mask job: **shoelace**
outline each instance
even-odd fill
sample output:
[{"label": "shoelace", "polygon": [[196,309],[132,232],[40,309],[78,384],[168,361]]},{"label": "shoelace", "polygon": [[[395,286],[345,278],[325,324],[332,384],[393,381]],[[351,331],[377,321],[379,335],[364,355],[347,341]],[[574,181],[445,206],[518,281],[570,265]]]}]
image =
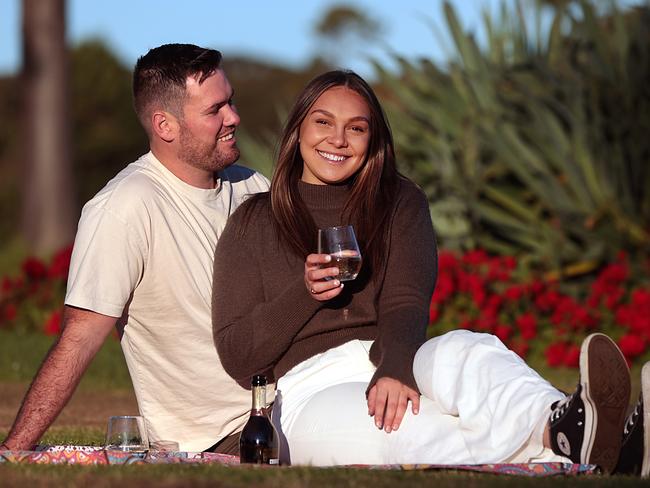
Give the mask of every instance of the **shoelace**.
[{"label": "shoelace", "polygon": [[643,404],[640,400],[636,405],[634,410],[628,417],[625,424],[624,431],[624,435],[627,435],[634,427],[640,414],[640,410]]},{"label": "shoelace", "polygon": [[563,415],[565,411],[569,408],[573,400],[575,393],[574,393],[557,402],[556,402],[551,413],[550,420],[552,422],[554,422]]}]

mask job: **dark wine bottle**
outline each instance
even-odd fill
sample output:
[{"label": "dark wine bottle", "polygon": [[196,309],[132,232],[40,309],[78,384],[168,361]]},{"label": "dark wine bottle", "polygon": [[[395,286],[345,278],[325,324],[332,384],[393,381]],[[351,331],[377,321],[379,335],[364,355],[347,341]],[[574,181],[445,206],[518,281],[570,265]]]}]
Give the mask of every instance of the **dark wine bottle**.
[{"label": "dark wine bottle", "polygon": [[245,463],[279,465],[278,446],[278,435],[267,414],[266,405],[266,390],[267,380],[264,375],[254,375],[251,383],[252,397],[252,406],[249,418],[240,435],[240,462]]}]

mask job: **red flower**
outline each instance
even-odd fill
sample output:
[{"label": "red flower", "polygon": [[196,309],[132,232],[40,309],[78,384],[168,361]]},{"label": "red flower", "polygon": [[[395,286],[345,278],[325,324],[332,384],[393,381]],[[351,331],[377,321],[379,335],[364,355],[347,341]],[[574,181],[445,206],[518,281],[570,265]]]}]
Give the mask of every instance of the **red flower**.
[{"label": "red flower", "polygon": [[544,354],[545,354],[547,364],[552,367],[557,367],[563,364],[567,355],[567,344],[565,343],[559,342],[550,344],[545,350]]},{"label": "red flower", "polygon": [[512,285],[505,290],[503,294],[504,298],[509,302],[517,302],[523,296],[525,292],[525,288],[520,285]]},{"label": "red flower", "polygon": [[562,295],[554,290],[546,290],[546,291],[536,296],[535,300],[535,304],[540,311],[547,312],[553,310],[561,300]]},{"label": "red flower", "polygon": [[523,339],[530,340],[536,337],[537,321],[534,315],[530,313],[526,313],[519,316],[515,321]]},{"label": "red flower", "polygon": [[544,283],[538,279],[536,279],[531,282],[529,286],[529,290],[532,295],[537,295],[543,292],[545,292],[544,291],[546,287]]},{"label": "red flower", "polygon": [[611,289],[608,294],[605,300],[605,304],[607,308],[611,310],[615,308],[619,304],[625,293],[625,288],[618,286]]},{"label": "red flower", "polygon": [[501,296],[497,295],[490,295],[484,307],[481,311],[481,314],[486,317],[488,317],[495,322],[501,308],[502,300]]},{"label": "red flower", "polygon": [[476,321],[475,327],[477,331],[492,332],[496,324],[496,317],[486,314],[482,314]]},{"label": "red flower", "polygon": [[482,249],[476,249],[478,250],[473,250],[466,253],[462,258],[462,262],[470,265],[479,266],[488,262],[489,258],[488,254]]},{"label": "red flower", "polygon": [[512,333],[512,329],[509,325],[498,324],[494,329],[494,333],[502,342],[506,343]]},{"label": "red flower", "polygon": [[451,275],[447,273],[442,273],[444,274],[439,274],[435,289],[433,294],[432,301],[436,303],[442,303],[449,299],[454,294],[455,290],[454,281]]},{"label": "red flower", "polygon": [[429,312],[429,323],[432,324],[436,322],[439,317],[439,310],[433,303],[430,305]]},{"label": "red flower", "polygon": [[633,334],[627,334],[619,339],[618,344],[621,350],[626,358],[631,359],[642,354],[645,350],[645,343],[643,339],[637,335]]},{"label": "red flower", "polygon": [[631,300],[629,304],[620,306],[616,312],[616,319],[619,324],[627,326],[630,331],[650,339],[650,290],[642,289],[635,289],[631,295]]},{"label": "red flower", "polygon": [[68,272],[69,268],[72,251],[72,247],[71,245],[62,249],[54,255],[51,262],[50,267],[48,271],[48,275],[53,278],[67,279]]},{"label": "red flower", "polygon": [[576,304],[569,319],[569,323],[574,330],[589,329],[595,328],[597,326],[598,322],[597,318],[593,315],[584,307],[580,305]]},{"label": "red flower", "polygon": [[528,353],[530,346],[526,343],[522,341],[513,341],[509,346],[509,348],[519,356],[524,359]]},{"label": "red flower", "polygon": [[569,345],[566,351],[564,359],[564,365],[568,367],[577,368],[579,365],[580,351],[580,347],[576,345],[572,344],[573,345]]},{"label": "red flower", "polygon": [[[511,263],[504,258],[495,257],[491,259],[488,263],[488,270],[487,279],[494,282],[499,281],[508,281],[511,277],[511,272],[514,267]],[[511,258],[513,262],[515,258]]]},{"label": "red flower", "polygon": [[462,329],[472,329],[473,325],[473,321],[471,319],[467,318],[463,318],[460,322],[459,324],[459,328]]},{"label": "red flower", "polygon": [[5,276],[2,281],[1,288],[3,294],[8,294],[12,289],[12,283],[11,279]]},{"label": "red flower", "polygon": [[456,257],[453,253],[444,251],[439,253],[438,258],[438,268],[439,274],[446,272],[453,272],[458,266],[458,261]]},{"label": "red flower", "polygon": [[591,293],[588,299],[588,304],[593,307],[601,303],[604,297],[606,299],[608,308],[613,308],[620,299],[622,295],[622,290],[621,286],[629,275],[629,270],[627,264],[622,262],[607,265],[600,273],[594,282],[591,287]]},{"label": "red flower", "polygon": [[40,260],[34,257],[30,257],[25,260],[22,264],[22,269],[25,274],[29,279],[33,281],[37,281],[47,276],[47,269],[44,263]]},{"label": "red flower", "polygon": [[16,318],[17,314],[17,309],[16,305],[12,303],[8,303],[5,307],[4,312],[4,319],[7,321],[12,321]]},{"label": "red flower", "polygon": [[572,324],[574,315],[578,313],[579,306],[575,300],[569,296],[561,295],[551,317],[551,322],[555,325],[559,325],[565,323]]},{"label": "red flower", "polygon": [[507,269],[511,271],[515,269],[517,264],[516,259],[512,256],[506,256],[502,257],[502,264],[505,269]]},{"label": "red flower", "polygon": [[58,335],[61,331],[61,326],[62,310],[54,310],[51,314],[47,320],[44,325],[44,333],[47,335]]}]

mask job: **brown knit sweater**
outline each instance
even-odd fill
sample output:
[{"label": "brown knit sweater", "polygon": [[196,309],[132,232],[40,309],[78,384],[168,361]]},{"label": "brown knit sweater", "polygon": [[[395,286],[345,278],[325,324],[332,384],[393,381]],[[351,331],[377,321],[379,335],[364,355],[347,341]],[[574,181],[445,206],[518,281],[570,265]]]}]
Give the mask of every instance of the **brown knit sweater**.
[{"label": "brown knit sweater", "polygon": [[[392,377],[417,390],[412,371],[413,358],[419,346],[424,342],[430,302],[436,279],[437,257],[434,235],[426,198],[419,188],[404,178],[390,222],[390,241],[385,266],[371,279],[363,269],[355,281],[346,282],[341,295],[327,302],[319,302],[312,297],[304,283],[304,256],[298,256],[280,242],[271,220],[269,194],[262,194],[247,201],[232,215],[218,243],[215,259],[212,310],[214,338],[223,367],[235,380],[247,382],[252,375],[272,371],[276,380],[303,360],[354,339],[375,341],[370,351],[370,359],[378,368],[368,387],[381,377]],[[318,227],[341,225],[340,216],[349,192],[349,187],[305,184],[300,182],[299,191]],[[250,218],[241,235],[245,212],[250,206]]]}]

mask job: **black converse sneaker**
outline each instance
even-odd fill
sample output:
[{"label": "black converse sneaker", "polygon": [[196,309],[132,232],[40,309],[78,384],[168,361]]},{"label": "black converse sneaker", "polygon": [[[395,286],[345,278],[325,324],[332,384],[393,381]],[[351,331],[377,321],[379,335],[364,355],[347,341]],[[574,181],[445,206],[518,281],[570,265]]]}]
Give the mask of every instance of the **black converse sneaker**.
[{"label": "black converse sneaker", "polygon": [[644,405],[650,405],[650,361],[643,366],[641,374],[641,390],[638,401],[634,409],[627,418],[624,427],[622,445],[619,460],[614,473],[639,475],[646,477],[650,475],[650,410],[644,409]]},{"label": "black converse sneaker", "polygon": [[604,334],[597,333],[589,335],[582,344],[580,358],[580,381],[575,392],[559,402],[553,403],[549,423],[552,448],[555,453],[570,458],[574,463],[598,465],[606,474],[612,472],[619,457],[622,430],[630,394],[630,379],[628,366],[622,354],[614,342]]}]

